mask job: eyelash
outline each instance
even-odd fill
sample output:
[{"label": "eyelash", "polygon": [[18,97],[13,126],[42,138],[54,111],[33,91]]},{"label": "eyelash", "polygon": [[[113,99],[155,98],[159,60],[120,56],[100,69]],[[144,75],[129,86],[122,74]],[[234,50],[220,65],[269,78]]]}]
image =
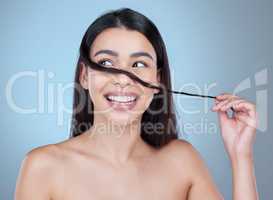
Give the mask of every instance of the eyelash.
[{"label": "eyelash", "polygon": [[98,61],[98,64],[104,65],[101,63],[107,61],[111,62],[111,60],[107,59],[102,59]]},{"label": "eyelash", "polygon": [[[102,64],[103,65],[102,63],[106,61],[108,61],[112,63],[112,61],[108,59],[102,59],[98,61],[98,64]],[[148,66],[145,62],[141,61],[136,61],[138,62],[134,62],[133,66],[134,65],[137,63],[140,63],[144,65],[144,67],[148,67]]]}]

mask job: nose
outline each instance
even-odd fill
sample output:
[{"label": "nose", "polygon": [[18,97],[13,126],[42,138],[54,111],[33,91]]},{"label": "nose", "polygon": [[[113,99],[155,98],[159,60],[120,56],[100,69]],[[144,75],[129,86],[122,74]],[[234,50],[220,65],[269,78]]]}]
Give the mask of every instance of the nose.
[{"label": "nose", "polygon": [[125,87],[129,85],[133,85],[132,84],[134,81],[126,75],[124,74],[115,74],[114,77],[114,82],[115,86],[117,84],[119,84],[122,88]]}]

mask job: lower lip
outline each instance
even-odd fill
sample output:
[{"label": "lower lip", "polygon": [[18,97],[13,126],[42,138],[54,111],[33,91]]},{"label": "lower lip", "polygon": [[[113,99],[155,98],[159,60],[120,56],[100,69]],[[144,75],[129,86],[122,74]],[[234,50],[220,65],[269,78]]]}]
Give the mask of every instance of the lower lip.
[{"label": "lower lip", "polygon": [[114,110],[119,111],[125,111],[132,110],[135,106],[137,102],[137,100],[129,102],[123,103],[115,101],[109,101],[107,98],[106,101],[107,101],[109,106],[113,107]]}]

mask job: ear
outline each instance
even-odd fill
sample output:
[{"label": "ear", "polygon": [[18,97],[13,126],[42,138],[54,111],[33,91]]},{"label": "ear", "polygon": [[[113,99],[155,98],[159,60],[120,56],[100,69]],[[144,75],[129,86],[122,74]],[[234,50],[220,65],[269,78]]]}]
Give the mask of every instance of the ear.
[{"label": "ear", "polygon": [[82,61],[80,64],[80,71],[79,80],[81,85],[84,89],[88,89],[88,71],[86,66]]}]

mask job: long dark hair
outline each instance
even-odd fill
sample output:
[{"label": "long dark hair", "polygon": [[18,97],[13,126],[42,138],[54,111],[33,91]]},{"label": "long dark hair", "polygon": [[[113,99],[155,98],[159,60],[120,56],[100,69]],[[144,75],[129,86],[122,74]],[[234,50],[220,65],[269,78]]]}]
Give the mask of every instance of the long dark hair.
[{"label": "long dark hair", "polygon": [[[94,106],[87,89],[86,91],[80,84],[80,74],[83,66],[82,64],[89,56],[91,46],[96,37],[103,31],[106,29],[111,28],[123,27],[129,30],[134,30],[143,34],[151,43],[155,50],[157,58],[157,69],[160,74],[160,81],[163,86],[167,88],[171,88],[171,82],[169,64],[165,45],[159,32],[155,25],[146,17],[140,13],[128,8],[124,8],[112,11],[111,11],[104,14],[99,17],[89,26],[82,39],[80,47],[80,53],[75,74],[74,86],[73,109],[70,138],[80,135],[92,126],[94,117],[93,112]],[[172,95],[171,93],[164,93],[164,91],[160,91],[157,95],[156,93],[151,103],[147,110],[143,113],[141,123],[141,138],[147,143],[156,148],[158,148],[166,144],[170,141],[178,138],[177,129],[177,124]],[[161,124],[160,128],[153,132],[149,131],[144,127],[148,124],[157,126]],[[153,114],[149,111],[156,111],[159,110],[161,111]],[[161,110],[163,106],[165,109]]]}]

